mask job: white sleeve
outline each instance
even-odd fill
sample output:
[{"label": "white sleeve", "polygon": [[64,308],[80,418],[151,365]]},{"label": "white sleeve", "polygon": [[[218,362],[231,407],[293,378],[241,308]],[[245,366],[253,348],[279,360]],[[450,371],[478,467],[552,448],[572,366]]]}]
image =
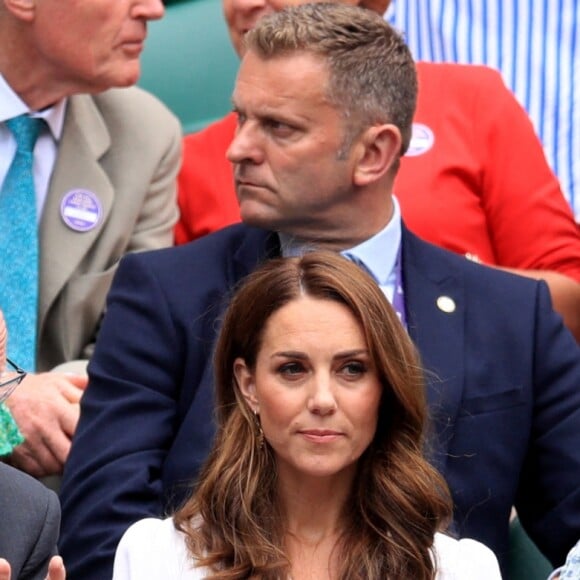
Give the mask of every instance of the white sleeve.
[{"label": "white sleeve", "polygon": [[163,520],[152,518],[148,518],[139,521],[132,525],[123,535],[116,551],[114,563],[113,580],[197,580],[204,577],[203,570],[195,567],[193,559],[189,556],[184,540],[183,535],[174,528],[172,518]]},{"label": "white sleeve", "polygon": [[436,580],[501,580],[501,573],[496,556],[487,546],[477,541],[469,539],[456,540],[443,534],[435,534],[434,550],[436,554],[437,570]]},{"label": "white sleeve", "polygon": [[124,534],[121,539],[117,548],[114,561],[113,580],[136,580],[142,577],[143,567],[148,567],[150,560],[153,556],[149,550],[153,543],[151,539],[157,535],[160,521],[152,518],[147,518],[134,523]]}]

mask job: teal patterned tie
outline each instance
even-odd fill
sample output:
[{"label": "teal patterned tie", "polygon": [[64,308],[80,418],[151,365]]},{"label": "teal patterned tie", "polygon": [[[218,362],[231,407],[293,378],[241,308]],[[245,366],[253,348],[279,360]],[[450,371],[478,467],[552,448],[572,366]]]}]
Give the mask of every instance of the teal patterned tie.
[{"label": "teal patterned tie", "polygon": [[20,366],[28,370],[35,370],[36,335],[38,300],[38,232],[36,210],[36,199],[33,176],[33,149],[42,125],[43,120],[22,115],[5,122],[17,142],[17,150],[1,189],[0,195],[0,306],[4,313],[9,333],[8,356]]}]

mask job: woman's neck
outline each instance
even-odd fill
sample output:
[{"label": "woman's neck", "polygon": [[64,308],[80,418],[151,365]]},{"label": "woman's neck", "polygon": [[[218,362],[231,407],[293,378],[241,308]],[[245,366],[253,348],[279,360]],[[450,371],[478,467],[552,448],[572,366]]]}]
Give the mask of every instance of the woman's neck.
[{"label": "woman's neck", "polygon": [[305,477],[292,474],[285,474],[283,468],[279,470],[278,485],[278,498],[285,517],[288,532],[299,535],[304,531],[309,536],[316,535],[325,536],[337,530],[339,526],[344,507],[351,492],[353,477],[350,473],[345,472],[328,477]]},{"label": "woman's neck", "polygon": [[311,539],[304,541],[290,534],[286,536],[285,550],[291,564],[290,580],[337,580],[339,573],[339,553],[338,544],[339,536],[332,535],[318,539],[311,544]]},{"label": "woman's neck", "polygon": [[285,521],[285,547],[291,563],[292,580],[333,579],[337,577],[338,563],[337,545],[343,529],[342,521],[345,504],[350,494],[352,485],[352,477],[348,474],[326,478],[305,478],[283,477],[279,472],[279,481],[278,492]]}]

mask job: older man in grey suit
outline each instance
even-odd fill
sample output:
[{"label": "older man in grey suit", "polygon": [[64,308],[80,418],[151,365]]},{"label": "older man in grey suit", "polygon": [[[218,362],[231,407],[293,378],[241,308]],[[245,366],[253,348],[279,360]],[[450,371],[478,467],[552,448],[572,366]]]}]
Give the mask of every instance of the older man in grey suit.
[{"label": "older man in grey suit", "polygon": [[[85,364],[91,354],[105,304],[105,297],[119,258],[127,252],[158,248],[172,244],[172,227],[177,218],[174,181],[179,166],[181,133],[177,119],[154,97],[136,88],[111,88],[132,86],[139,76],[139,58],[145,38],[147,21],[162,17],[164,8],[159,0],[0,0],[0,203],[9,185],[11,172],[21,145],[11,123],[16,119],[42,118],[37,140],[32,142],[32,169],[36,216],[25,219],[20,209],[0,212],[0,254],[14,256],[5,270],[16,273],[13,283],[0,285],[0,300],[12,337],[8,355],[30,372],[7,405],[24,438],[8,458],[14,465],[36,477],[61,473],[78,419],[79,401],[86,385]],[[29,288],[37,289],[32,322],[18,301]],[[33,333],[31,356],[18,355],[18,340]],[[30,284],[17,287],[29,265],[38,263]],[[37,259],[26,258],[29,247],[38,248]],[[13,247],[17,240],[28,242],[24,251]],[[14,235],[1,234],[15,223]],[[21,233],[32,222],[32,234]]]},{"label": "older man in grey suit", "polygon": [[[0,462],[0,580],[8,580],[12,577],[25,580],[41,579],[58,580],[64,579],[64,571],[62,561],[58,557],[51,563],[48,575],[49,559],[56,554],[56,543],[58,538],[60,519],[60,508],[56,495],[31,477]],[[6,373],[6,356],[5,351],[7,335],[3,316],[0,310],[0,403],[4,400],[21,381],[23,372]]]}]

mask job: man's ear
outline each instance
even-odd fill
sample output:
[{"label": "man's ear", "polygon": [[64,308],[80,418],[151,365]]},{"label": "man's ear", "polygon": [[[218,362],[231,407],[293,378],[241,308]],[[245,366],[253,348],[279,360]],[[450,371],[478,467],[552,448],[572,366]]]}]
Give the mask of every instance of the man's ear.
[{"label": "man's ear", "polygon": [[382,178],[394,165],[400,154],[402,139],[399,129],[394,124],[383,124],[369,127],[359,138],[356,146],[360,148],[360,155],[355,167],[353,180],[356,186],[366,186]]},{"label": "man's ear", "polygon": [[241,392],[248,405],[253,413],[259,413],[259,406],[256,394],[254,375],[247,366],[245,360],[239,357],[234,360],[234,375]]},{"label": "man's ear", "polygon": [[33,21],[36,8],[36,0],[2,0],[7,11],[20,20],[29,21]]}]

